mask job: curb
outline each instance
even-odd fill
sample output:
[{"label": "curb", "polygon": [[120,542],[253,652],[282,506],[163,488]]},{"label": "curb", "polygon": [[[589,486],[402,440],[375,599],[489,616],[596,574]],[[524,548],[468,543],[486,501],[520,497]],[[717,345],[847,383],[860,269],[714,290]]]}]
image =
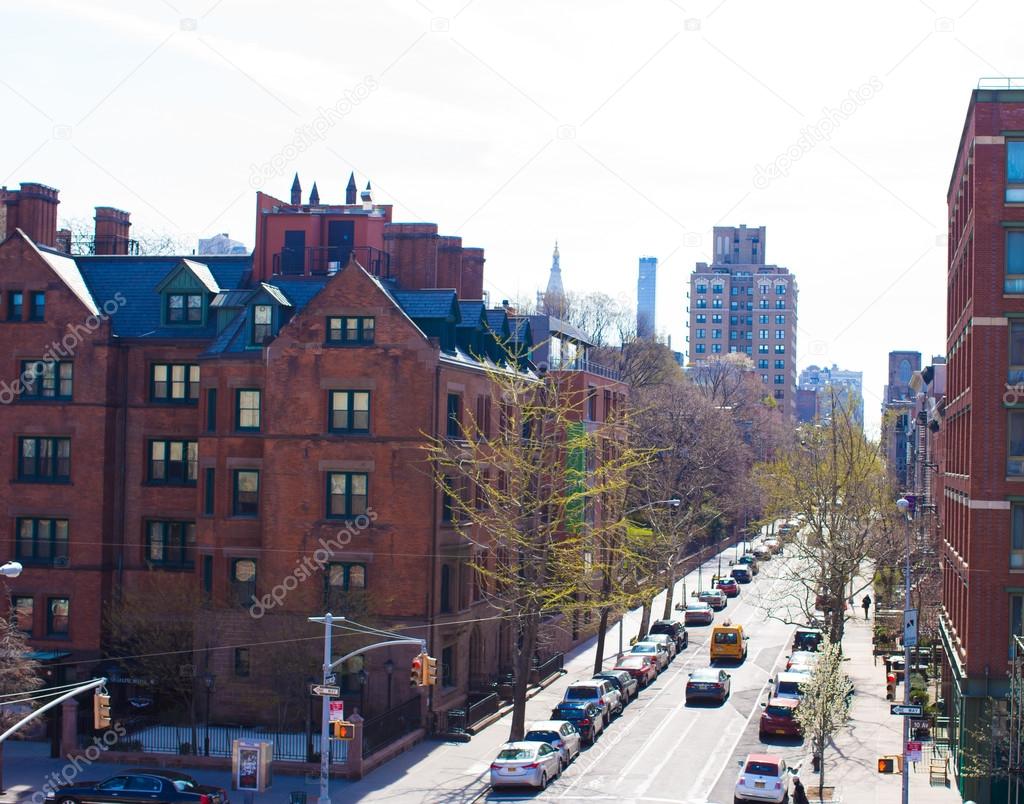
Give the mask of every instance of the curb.
[{"label": "curb", "polygon": [[[466,730],[469,735],[474,735],[501,719],[506,715],[511,712],[513,708],[512,704],[507,704]],[[527,700],[529,700],[565,675],[568,672],[563,668],[542,680],[537,685],[530,687],[527,691]]]}]

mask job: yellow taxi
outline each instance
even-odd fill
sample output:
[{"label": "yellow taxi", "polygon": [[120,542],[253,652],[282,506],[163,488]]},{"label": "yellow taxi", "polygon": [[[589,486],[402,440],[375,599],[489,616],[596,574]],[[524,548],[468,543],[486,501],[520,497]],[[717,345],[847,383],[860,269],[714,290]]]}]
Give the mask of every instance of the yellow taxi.
[{"label": "yellow taxi", "polygon": [[738,662],[744,661],[747,656],[747,640],[742,625],[732,623],[727,619],[723,624],[713,627],[710,646],[710,658],[712,662],[719,660],[732,660]]}]

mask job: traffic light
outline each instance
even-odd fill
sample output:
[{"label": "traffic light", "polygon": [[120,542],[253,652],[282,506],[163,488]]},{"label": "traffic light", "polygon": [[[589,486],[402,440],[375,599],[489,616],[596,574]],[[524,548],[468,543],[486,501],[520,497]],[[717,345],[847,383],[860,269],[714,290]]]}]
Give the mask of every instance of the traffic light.
[{"label": "traffic light", "polygon": [[892,757],[880,757],[877,762],[878,772],[881,773],[890,774],[894,773],[894,761]]},{"label": "traffic light", "polygon": [[96,692],[94,695],[94,729],[102,729],[109,728],[111,724],[110,694]]},{"label": "traffic light", "polygon": [[332,729],[332,738],[336,740],[352,740],[354,736],[354,727],[351,722],[341,721],[335,721],[331,723]]},{"label": "traffic light", "polygon": [[886,679],[886,699],[894,701],[896,697],[896,676],[892,673],[888,673]]},{"label": "traffic light", "polygon": [[412,659],[410,671],[410,686],[417,687],[421,686],[425,683],[424,678],[424,654],[419,654]]},{"label": "traffic light", "polygon": [[428,655],[425,655],[426,664],[425,665],[425,674],[424,683],[432,686],[437,684],[437,659]]}]

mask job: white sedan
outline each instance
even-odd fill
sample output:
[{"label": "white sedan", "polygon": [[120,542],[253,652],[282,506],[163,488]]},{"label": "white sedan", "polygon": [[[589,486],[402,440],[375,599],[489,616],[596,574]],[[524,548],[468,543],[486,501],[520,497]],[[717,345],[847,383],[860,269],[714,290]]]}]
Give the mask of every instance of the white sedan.
[{"label": "white sedan", "polygon": [[561,767],[561,753],[547,742],[509,742],[504,745],[490,767],[490,781],[492,787],[517,786],[529,786],[543,790],[551,780],[559,775]]}]

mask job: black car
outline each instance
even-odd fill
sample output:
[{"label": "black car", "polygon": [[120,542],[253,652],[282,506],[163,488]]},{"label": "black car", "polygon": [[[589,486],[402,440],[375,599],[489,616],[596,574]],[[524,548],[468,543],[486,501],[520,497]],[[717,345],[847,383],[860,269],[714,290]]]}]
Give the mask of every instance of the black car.
[{"label": "black car", "polygon": [[606,726],[606,714],[603,708],[591,702],[562,702],[552,710],[551,720],[566,720],[574,725],[580,733],[583,740],[592,745]]},{"label": "black car", "polygon": [[139,769],[123,772],[99,782],[80,782],[48,792],[45,800],[66,804],[75,804],[86,801],[95,804],[115,803],[140,804],[191,802],[195,804],[228,804],[227,792],[220,787],[201,785],[192,777],[176,771]]},{"label": "black car", "polygon": [[649,634],[661,634],[668,635],[676,641],[677,653],[688,647],[688,633],[684,625],[681,621],[672,619],[661,619],[653,622],[649,629]]},{"label": "black car", "polygon": [[595,674],[592,678],[608,680],[617,687],[621,693],[623,705],[627,704],[636,698],[639,692],[639,685],[637,679],[632,676],[628,671],[622,670],[607,670]]},{"label": "black car", "polygon": [[739,584],[746,584],[752,582],[752,577],[748,568],[744,566],[737,566],[732,569],[730,574]]},{"label": "black car", "polygon": [[816,652],[824,637],[823,631],[819,628],[802,626],[797,628],[794,634],[793,645],[793,651],[803,651]]}]

